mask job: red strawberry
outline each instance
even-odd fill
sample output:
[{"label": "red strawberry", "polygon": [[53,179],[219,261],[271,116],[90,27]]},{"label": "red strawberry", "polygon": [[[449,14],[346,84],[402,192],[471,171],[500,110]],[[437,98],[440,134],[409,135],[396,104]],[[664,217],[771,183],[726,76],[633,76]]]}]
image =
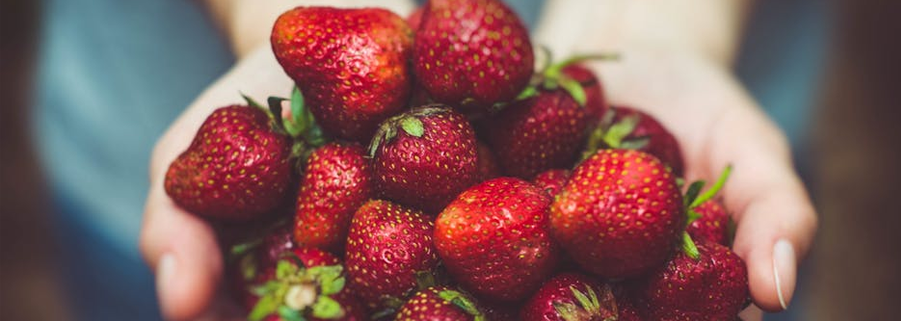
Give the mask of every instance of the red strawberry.
[{"label": "red strawberry", "polygon": [[596,128],[591,134],[586,152],[589,157],[599,148],[619,148],[639,150],[654,155],[666,165],[671,166],[676,176],[683,176],[683,160],[678,143],[672,134],[651,116],[641,111],[631,108],[613,106],[607,113]]},{"label": "red strawberry", "polygon": [[644,319],[639,313],[639,311],[631,300],[622,300],[619,298],[617,298],[617,310],[618,316],[616,321],[644,321]]},{"label": "red strawberry", "polygon": [[497,0],[430,0],[425,5],[420,28],[416,32],[413,55],[413,67],[418,79],[436,101],[475,111],[485,111],[496,103],[513,100],[527,84],[533,72],[534,57],[527,30],[515,13],[502,2]]},{"label": "red strawberry", "polygon": [[526,179],[530,179],[540,172],[553,168],[569,168],[576,160],[585,138],[590,119],[585,108],[581,107],[566,91],[556,90],[554,91],[542,91],[530,99],[514,102],[494,117],[486,135],[487,141],[497,156],[501,167],[506,174]]},{"label": "red strawberry", "polygon": [[374,177],[378,191],[386,198],[423,210],[431,214],[437,213],[458,194],[473,184],[477,178],[477,149],[474,131],[464,116],[442,105],[427,105],[391,118],[382,124],[371,145],[369,154],[373,155]]},{"label": "red strawberry", "polygon": [[484,314],[476,304],[474,300],[462,292],[445,287],[430,287],[419,292],[412,296],[402,307],[394,320],[401,321],[483,321],[487,320]]},{"label": "red strawberry", "polygon": [[547,193],[525,181],[513,178],[496,178],[479,184],[460,194],[437,218],[435,232],[435,245],[446,267],[455,280],[476,294],[492,300],[512,302],[525,298],[541,284],[553,271],[558,258],[557,249],[547,229],[547,208],[551,201]]},{"label": "red strawberry", "polygon": [[747,305],[749,296],[747,270],[743,260],[726,247],[700,238],[696,244],[696,252],[689,250],[679,251],[671,261],[648,276],[639,286],[638,292],[647,303],[649,317],[653,320],[689,320],[693,321],[734,320],[739,312]]},{"label": "red strawberry", "polygon": [[532,181],[532,183],[548,193],[552,197],[556,196],[561,191],[571,175],[571,171],[563,169],[551,169],[538,174]]},{"label": "red strawberry", "polygon": [[286,199],[293,181],[293,173],[290,160],[292,143],[289,137],[275,130],[273,117],[261,108],[233,105],[215,110],[202,124],[190,146],[169,167],[165,180],[165,190],[175,203],[192,213],[207,218],[234,221],[244,221],[256,218],[275,208]]},{"label": "red strawberry", "polygon": [[477,174],[478,179],[475,181],[480,182],[493,178],[498,177],[500,170],[498,166],[496,158],[488,146],[481,142],[477,142],[477,153],[478,157]]},{"label": "red strawberry", "polygon": [[319,247],[333,250],[342,248],[346,239],[348,227],[356,209],[372,196],[373,190],[371,165],[363,147],[355,143],[330,143],[312,152],[307,161],[296,205],[294,238],[301,247]]},{"label": "red strawberry", "polygon": [[601,82],[595,74],[583,65],[578,63],[573,63],[564,66],[561,71],[563,75],[579,83],[584,91],[585,101],[585,107],[591,115],[599,118],[604,115],[608,108],[608,104],[605,97]]},{"label": "red strawberry", "polygon": [[578,166],[552,205],[550,211],[551,232],[554,236],[583,269],[607,278],[623,278],[639,275],[663,264],[670,255],[685,226],[686,219],[680,192],[673,176],[659,160],[646,153],[630,150],[601,150]]},{"label": "red strawberry", "polygon": [[520,321],[564,321],[579,320],[592,321],[617,320],[617,306],[610,287],[583,275],[571,273],[559,275],[545,282],[541,287],[525,304],[520,315]]},{"label": "red strawberry", "polygon": [[297,7],[282,14],[275,23],[271,35],[272,48],[278,61],[286,72],[297,84],[304,94],[319,125],[328,133],[343,138],[363,142],[370,138],[380,122],[403,109],[409,98],[412,80],[408,64],[412,51],[412,31],[403,19],[392,12],[382,9],[341,9],[325,7]]},{"label": "red strawberry", "polygon": [[701,215],[688,225],[687,232],[695,239],[705,238],[709,241],[723,245],[728,245],[728,233],[729,217],[724,207],[718,201],[712,200],[708,200],[695,207],[694,211]]},{"label": "red strawberry", "polygon": [[412,11],[408,16],[406,20],[409,26],[414,32],[418,30],[421,24],[424,11],[424,7],[418,7]]},{"label": "red strawberry", "polygon": [[366,320],[366,311],[359,302],[344,286],[343,269],[338,259],[329,253],[317,249],[303,248],[294,250],[290,257],[283,255],[276,265],[268,267],[260,274],[248,288],[249,297],[245,303],[250,310],[248,320],[296,320],[299,318],[309,320],[342,320],[349,321]]},{"label": "red strawberry", "polygon": [[438,259],[432,240],[434,225],[424,213],[383,200],[371,200],[357,210],[351,223],[346,250],[346,264],[348,271],[350,288],[367,304],[373,308],[397,308],[404,298],[411,294],[417,288],[417,274],[434,272],[438,264]]}]

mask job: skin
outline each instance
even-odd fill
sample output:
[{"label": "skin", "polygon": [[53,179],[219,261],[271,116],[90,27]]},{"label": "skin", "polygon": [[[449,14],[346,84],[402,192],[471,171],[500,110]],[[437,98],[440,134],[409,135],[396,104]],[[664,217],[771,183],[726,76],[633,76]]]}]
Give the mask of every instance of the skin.
[{"label": "skin", "polygon": [[[739,225],[734,250],[747,262],[752,296],[756,305],[767,311],[783,310],[776,287],[773,263],[773,246],[780,238],[789,241],[800,260],[808,250],[816,229],[816,215],[803,186],[792,168],[788,143],[783,133],[768,119],[734,76],[730,68],[747,4],[743,1],[697,0],[663,0],[654,2],[619,0],[599,1],[550,1],[535,36],[535,43],[548,45],[559,58],[574,53],[616,51],[624,57],[617,62],[592,63],[591,67],[600,74],[612,104],[632,105],[653,115],[672,131],[682,145],[689,179],[699,178],[714,179],[725,165],[731,163],[735,169],[723,192],[725,205],[734,211],[733,218]],[[242,320],[241,310],[227,303],[226,295],[218,289],[224,269],[213,226],[177,207],[165,194],[162,183],[167,166],[186,147],[207,115],[215,108],[241,101],[239,91],[261,101],[271,95],[288,96],[291,83],[276,62],[266,41],[273,21],[278,14],[302,2],[286,0],[268,1],[266,5],[250,0],[206,0],[209,9],[231,41],[239,61],[232,69],[209,86],[183,113],[160,139],[154,150],[150,167],[150,191],[146,202],[140,246],[145,259],[157,274],[157,288],[163,315],[170,320]],[[780,270],[783,302],[790,303],[794,288],[796,264],[790,263]],[[373,5],[386,6],[404,16],[413,9],[412,1],[355,1],[358,6]],[[747,320],[761,320],[760,310],[751,310],[742,315]],[[317,1],[338,6],[350,1]]]}]

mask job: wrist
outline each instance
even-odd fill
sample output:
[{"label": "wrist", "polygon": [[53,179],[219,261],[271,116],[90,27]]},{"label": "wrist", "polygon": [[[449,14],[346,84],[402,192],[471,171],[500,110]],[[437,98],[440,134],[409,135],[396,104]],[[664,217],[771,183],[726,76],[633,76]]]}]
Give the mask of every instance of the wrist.
[{"label": "wrist", "polygon": [[222,31],[230,42],[233,51],[239,60],[243,57],[268,41],[272,26],[280,14],[294,7],[304,5],[323,5],[339,7],[383,7],[403,16],[412,11],[414,4],[412,0],[268,0],[264,1],[252,0],[204,0],[206,5]]}]

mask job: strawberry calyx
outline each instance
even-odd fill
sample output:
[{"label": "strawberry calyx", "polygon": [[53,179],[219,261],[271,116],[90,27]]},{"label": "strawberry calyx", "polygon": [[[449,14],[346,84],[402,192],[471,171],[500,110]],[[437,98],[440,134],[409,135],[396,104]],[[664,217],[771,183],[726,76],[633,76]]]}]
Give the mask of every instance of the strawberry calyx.
[{"label": "strawberry calyx", "polygon": [[459,309],[472,316],[474,321],[485,321],[486,317],[476,306],[474,302],[461,292],[448,289],[439,291],[437,295],[447,302],[455,306]]},{"label": "strawberry calyx", "polygon": [[424,125],[420,118],[440,113],[445,113],[450,111],[448,106],[441,104],[431,104],[419,107],[398,115],[389,118],[381,123],[372,140],[369,147],[369,156],[374,157],[376,152],[381,144],[386,144],[396,137],[399,129],[411,136],[419,138],[423,136],[425,132]]},{"label": "strawberry calyx", "polygon": [[564,321],[590,321],[594,320],[609,321],[617,320],[617,306],[610,287],[605,284],[600,295],[590,286],[586,286],[586,291],[582,292],[574,286],[568,287],[576,300],[577,304],[566,302],[553,302],[554,308]]},{"label": "strawberry calyx", "polygon": [[[690,184],[683,198],[683,205],[687,218],[685,226],[686,228],[693,222],[703,215],[694,210],[698,206],[709,200],[713,199],[725,184],[732,171],[732,165],[727,165],[723,170],[715,183],[707,190],[703,193],[699,193],[706,183],[702,180],[696,181]],[[699,259],[699,252],[695,244],[687,231],[683,231],[682,236],[682,250],[690,257],[694,259]]]},{"label": "strawberry calyx", "polygon": [[[547,62],[540,72],[536,73],[530,81],[529,85],[517,96],[516,100],[522,100],[530,98],[538,94],[540,90],[546,90],[551,91],[559,89],[563,89],[577,102],[579,106],[584,107],[587,101],[587,97],[582,83],[566,75],[561,70],[573,64],[591,60],[619,60],[619,55],[615,53],[605,54],[581,55],[576,55],[557,63],[548,63],[551,61],[550,52],[545,52]],[[541,51],[547,51],[545,47]]]},{"label": "strawberry calyx", "polygon": [[627,139],[634,131],[641,120],[641,116],[637,114],[626,116],[618,122],[614,122],[616,111],[610,108],[595,128],[591,130],[581,157],[582,160],[589,158],[600,149],[604,148],[627,149],[637,150],[646,146],[650,142],[650,138],[645,136]]},{"label": "strawberry calyx", "polygon": [[297,321],[305,321],[307,316],[323,319],[339,319],[346,313],[341,304],[332,297],[343,290],[345,283],[342,265],[305,267],[296,255],[290,253],[276,264],[275,279],[266,282],[252,289],[253,293],[258,296],[259,300],[249,313],[248,320],[255,321],[262,320],[271,314],[276,314],[284,320]]},{"label": "strawberry calyx", "polygon": [[302,169],[305,162],[311,152],[317,148],[327,143],[328,140],[321,128],[317,125],[313,115],[307,107],[302,93],[299,88],[295,86],[292,91],[291,99],[287,99],[279,97],[269,97],[267,100],[270,115],[273,119],[274,126],[281,132],[292,138],[293,142],[291,156],[297,159],[297,168]]}]

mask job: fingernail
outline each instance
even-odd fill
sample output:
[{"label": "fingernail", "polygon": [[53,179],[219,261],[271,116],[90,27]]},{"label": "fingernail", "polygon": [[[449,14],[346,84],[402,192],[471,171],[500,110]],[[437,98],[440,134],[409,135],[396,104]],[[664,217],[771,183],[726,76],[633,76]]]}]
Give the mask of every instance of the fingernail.
[{"label": "fingernail", "polygon": [[173,284],[172,279],[175,275],[177,266],[176,258],[171,253],[163,254],[157,264],[156,273],[156,284],[159,295],[162,296],[167,290],[167,286]]},{"label": "fingernail", "polygon": [[788,308],[795,286],[797,265],[794,248],[790,242],[784,239],[781,239],[775,243],[773,250],[773,263],[775,286],[780,304],[783,310]]}]

